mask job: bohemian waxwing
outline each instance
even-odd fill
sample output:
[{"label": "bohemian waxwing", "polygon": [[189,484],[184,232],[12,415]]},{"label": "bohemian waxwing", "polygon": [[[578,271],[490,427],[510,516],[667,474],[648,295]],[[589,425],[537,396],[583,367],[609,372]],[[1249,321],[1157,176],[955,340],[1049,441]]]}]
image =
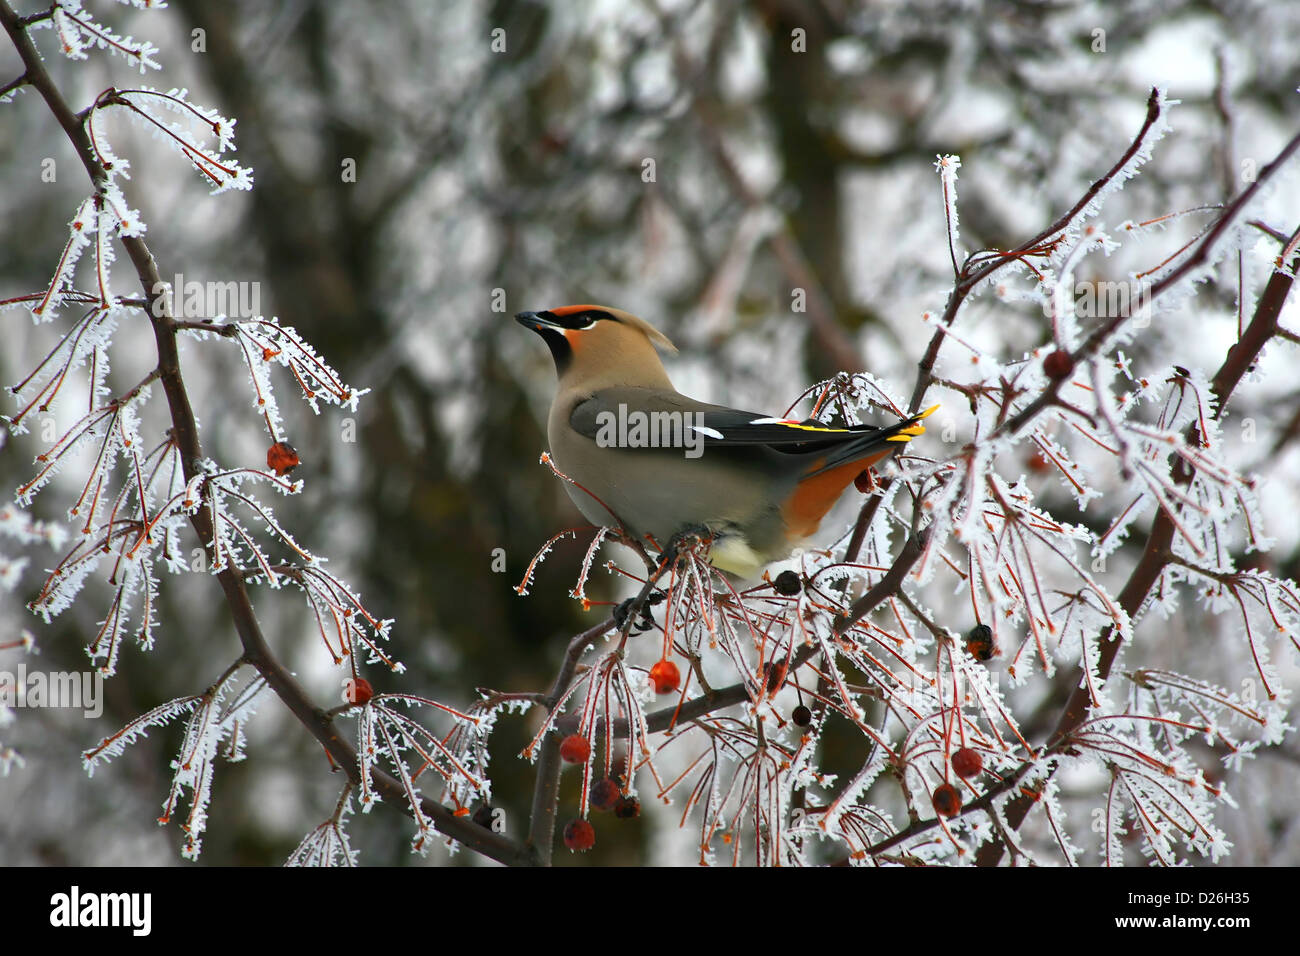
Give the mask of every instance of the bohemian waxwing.
[{"label": "bohemian waxwing", "polygon": [[793,421],[696,401],[674,390],[655,348],[677,351],[669,339],[645,321],[622,310],[594,305],[576,305],[547,311],[518,313],[516,321],[540,334],[552,352],[559,381],[547,424],[550,453],[556,467],[573,481],[564,486],[582,514],[596,525],[615,526],[661,550],[679,531],[704,527],[712,538],[710,560],[715,567],[751,579],[765,564],[785,557],[817,529],[821,520],[856,476],[925,430],[918,422],[934,409],[885,427],[829,427],[815,420]]}]

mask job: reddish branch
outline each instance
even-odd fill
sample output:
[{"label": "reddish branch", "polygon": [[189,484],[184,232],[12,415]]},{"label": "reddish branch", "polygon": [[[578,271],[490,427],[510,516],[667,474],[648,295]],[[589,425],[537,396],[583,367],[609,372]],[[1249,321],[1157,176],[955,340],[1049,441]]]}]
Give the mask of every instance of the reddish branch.
[{"label": "reddish branch", "polygon": [[[1227,207],[1216,222],[1202,237],[1195,250],[1167,275],[1152,284],[1147,294],[1152,303],[1193,271],[1206,263],[1215,244],[1236,222],[1239,213],[1255,196],[1258,191],[1300,148],[1300,135],[1296,135],[1283,149],[1274,160],[1264,167],[1257,180]],[[1053,381],[1035,400],[999,427],[1000,431],[1015,432],[1045,407],[1059,403],[1058,392],[1065,379]],[[1071,355],[1076,363],[1096,353],[1106,341],[1128,317],[1122,312],[1094,331]],[[1276,332],[1276,320],[1268,335],[1270,339]]]},{"label": "reddish branch", "polygon": [[1008,264],[1048,250],[1069,225],[1138,153],[1149,132],[1161,116],[1159,92],[1153,89],[1149,97],[1145,121],[1127,150],[1105,175],[1095,181],[1074,206],[1045,230],[1009,252],[998,253],[989,261],[982,260],[976,266],[972,257],[968,257],[945,307],[939,327],[933,335],[919,364],[919,374],[909,406],[910,413],[918,410],[933,379],[933,371],[939,351],[946,336],[945,329],[952,324],[961,305],[978,284],[995,272]]},{"label": "reddish branch", "polygon": [[[1230,351],[1211,382],[1219,416],[1232,392],[1268,341],[1279,334],[1278,320],[1300,259],[1291,262],[1289,271],[1283,269],[1281,256],[1247,329]],[[1153,90],[1145,123],[1124,155],[1067,214],[1042,233],[994,262],[974,270],[955,287],[942,320],[945,327],[952,323],[961,304],[976,284],[1004,265],[1047,244],[1111,181],[1136,153],[1159,116],[1159,99]],[[1209,260],[1216,243],[1236,224],[1239,214],[1280,168],[1300,149],[1300,134],[1291,140],[1252,185],[1236,198],[1178,266],[1150,287],[1152,302]],[[1157,514],[1139,560],[1119,596],[1119,603],[1133,620],[1170,561],[1174,527],[1172,517],[1162,509]],[[884,579],[851,608],[848,623],[858,619],[894,592],[885,586],[892,577],[895,590],[922,552],[924,531],[906,545]],[[1049,740],[1048,750],[1063,746],[1085,720],[1090,707],[1089,689],[1080,681],[1074,681],[1074,689]],[[1052,381],[1036,399],[999,426],[999,431],[1014,433],[1045,409],[1058,403],[1059,381]],[[931,381],[937,354],[946,336],[942,329],[935,333],[923,358],[910,408],[918,408]],[[1077,362],[1094,356],[1127,317],[1121,315],[1095,330],[1071,356]],[[1100,634],[1097,670],[1100,680],[1106,680],[1123,640],[1111,627]],[[1037,800],[1037,795],[1020,792],[1006,806],[1006,821],[1013,830],[1018,829]],[[978,865],[996,865],[1005,850],[1000,840],[984,845],[976,856]],[[882,852],[914,834],[906,831],[870,849],[872,853]],[[1188,485],[1194,476],[1181,460],[1175,467],[1175,480]],[[969,805],[963,812],[990,808],[992,803],[983,797]],[[937,825],[933,820],[908,827],[918,833]],[[1289,251],[1300,234],[1299,229],[1284,245]],[[1196,443],[1197,435],[1190,429],[1186,441]]]}]

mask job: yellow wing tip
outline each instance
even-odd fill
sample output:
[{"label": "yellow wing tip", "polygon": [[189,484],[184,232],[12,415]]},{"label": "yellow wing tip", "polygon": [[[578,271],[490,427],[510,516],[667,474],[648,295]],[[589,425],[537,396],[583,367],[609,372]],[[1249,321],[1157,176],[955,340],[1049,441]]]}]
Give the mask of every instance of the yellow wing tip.
[{"label": "yellow wing tip", "polygon": [[841,428],[828,426],[812,425],[791,422],[783,423],[787,427],[806,431],[830,433],[850,433],[850,429]]},{"label": "yellow wing tip", "polygon": [[937,404],[912,417],[910,423],[898,429],[895,434],[886,439],[887,441],[908,442],[914,437],[924,434],[926,430],[925,426],[918,423],[936,411],[942,406]]}]

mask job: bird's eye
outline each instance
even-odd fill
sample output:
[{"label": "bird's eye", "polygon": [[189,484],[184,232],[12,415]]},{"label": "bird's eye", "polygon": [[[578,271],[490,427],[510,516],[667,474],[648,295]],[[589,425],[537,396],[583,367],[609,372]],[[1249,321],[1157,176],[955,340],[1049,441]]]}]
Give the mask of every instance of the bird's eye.
[{"label": "bird's eye", "polygon": [[541,314],[548,320],[558,326],[568,330],[579,331],[589,330],[601,319],[610,318],[607,314],[597,311],[587,311],[559,314],[550,312]]}]

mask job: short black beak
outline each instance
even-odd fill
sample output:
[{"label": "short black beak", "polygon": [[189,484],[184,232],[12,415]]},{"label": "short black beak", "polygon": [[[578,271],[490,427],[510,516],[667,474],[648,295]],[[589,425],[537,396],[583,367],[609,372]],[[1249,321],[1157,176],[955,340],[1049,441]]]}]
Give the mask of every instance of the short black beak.
[{"label": "short black beak", "polygon": [[556,328],[555,324],[546,320],[537,312],[526,311],[515,314],[515,320],[525,327],[539,333],[546,329],[551,329]]}]

